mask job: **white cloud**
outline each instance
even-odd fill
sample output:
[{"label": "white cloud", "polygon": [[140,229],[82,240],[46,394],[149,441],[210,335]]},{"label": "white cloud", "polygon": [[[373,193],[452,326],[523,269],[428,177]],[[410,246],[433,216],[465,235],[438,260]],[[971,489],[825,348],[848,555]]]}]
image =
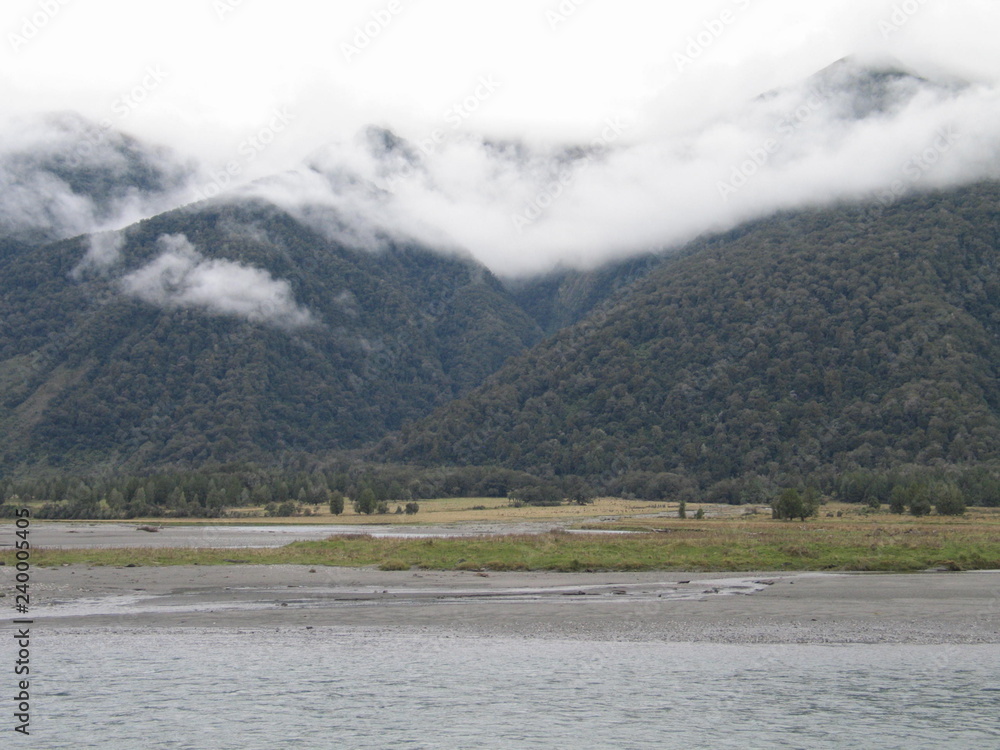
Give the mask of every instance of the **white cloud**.
[{"label": "white cloud", "polygon": [[[878,199],[888,191],[905,192],[1000,176],[1000,92],[987,84],[960,87],[949,82],[931,83],[911,76],[874,74],[866,65],[842,62],[810,81],[732,106],[727,114],[686,131],[668,129],[633,141],[630,123],[612,118],[579,150],[486,141],[469,134],[451,134],[437,142],[398,144],[387,152],[378,139],[361,138],[332,145],[311,162],[319,171],[303,169],[255,186],[251,192],[301,214],[306,206],[336,209],[330,231],[349,244],[377,247],[379,230],[439,247],[464,249],[499,273],[514,275],[544,271],[555,265],[590,266],[625,255],[677,245],[707,231],[724,229],[778,210],[849,200]],[[314,221],[327,215],[313,210]]]},{"label": "white cloud", "polygon": [[[883,194],[899,182],[907,189],[949,185],[996,174],[1000,4],[986,0],[766,0],[626,0],[616,3],[583,2],[554,27],[546,11],[559,10],[560,0],[471,3],[466,0],[399,0],[401,10],[349,61],[341,51],[389,0],[231,2],[232,11],[220,15],[209,0],[152,1],[157,13],[127,0],[68,2],[27,47],[0,46],[0,94],[9,113],[70,109],[201,158],[206,163],[200,185],[230,188],[272,174],[281,175],[254,189],[348,244],[378,247],[387,232],[470,253],[503,274],[535,273],[560,263],[582,267],[645,249],[665,246],[775,210]],[[853,121],[843,116],[836,96],[790,133],[778,133],[779,147],[739,190],[721,197],[719,188],[809,97],[796,83],[843,56],[894,57],[913,70],[962,76],[978,85],[948,97],[927,88],[882,115]],[[90,229],[94,207],[49,178],[5,182],[0,173],[0,221]],[[352,135],[372,122],[432,148],[409,170],[360,148]],[[566,162],[559,145],[598,139],[609,117],[630,123],[626,132],[599,158]],[[474,92],[483,75],[500,84],[454,129],[447,114]],[[0,31],[16,32],[37,7],[37,0],[10,0],[0,11]],[[941,128],[952,128],[958,137],[926,170],[910,163],[934,146]],[[518,232],[511,219],[540,203],[549,203],[538,220]],[[149,213],[148,201],[123,202],[117,216],[139,218]],[[270,133],[275,111],[288,111],[291,121]],[[322,175],[301,166],[319,149]],[[517,149],[482,145],[516,140]],[[777,88],[785,93],[761,100],[754,97]],[[163,72],[144,87],[150,69]],[[263,132],[268,143],[248,147]],[[122,97],[135,104],[123,115]],[[678,53],[692,60],[679,67]]]},{"label": "white cloud", "polygon": [[166,307],[194,307],[214,314],[232,316],[288,328],[302,327],[314,323],[313,314],[296,303],[289,283],[285,280],[276,280],[267,271],[226,260],[205,258],[183,235],[163,235],[157,240],[162,252],[153,261],[122,278],[121,287],[125,293],[155,305]]},{"label": "white cloud", "polygon": [[149,146],[124,136],[108,123],[93,123],[73,113],[58,113],[44,116],[15,117],[0,123],[0,225],[5,233],[30,240],[57,240],[81,234],[123,227],[176,206],[184,193],[183,184],[193,171],[167,150]]},{"label": "white cloud", "polygon": [[87,269],[103,270],[112,267],[121,260],[121,252],[125,245],[126,237],[124,231],[111,231],[92,234],[88,238],[88,248],[84,257],[72,273],[77,276]]}]

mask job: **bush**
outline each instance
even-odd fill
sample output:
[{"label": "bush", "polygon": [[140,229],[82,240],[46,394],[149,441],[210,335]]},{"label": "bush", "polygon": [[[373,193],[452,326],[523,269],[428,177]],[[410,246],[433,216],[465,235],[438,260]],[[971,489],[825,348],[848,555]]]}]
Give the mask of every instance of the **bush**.
[{"label": "bush", "polygon": [[406,571],[410,569],[410,565],[407,563],[397,559],[387,560],[379,565],[379,569],[383,571]]},{"label": "bush", "polygon": [[419,504],[415,502],[408,502],[405,507],[405,513],[408,515],[413,515],[419,512]]}]

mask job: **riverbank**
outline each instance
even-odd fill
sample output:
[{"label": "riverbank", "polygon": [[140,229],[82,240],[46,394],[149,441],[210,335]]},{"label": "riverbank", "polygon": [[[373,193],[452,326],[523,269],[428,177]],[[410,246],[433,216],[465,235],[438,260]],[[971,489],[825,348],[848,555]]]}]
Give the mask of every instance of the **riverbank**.
[{"label": "riverbank", "polygon": [[[956,644],[1000,643],[1000,572],[914,574],[910,575],[775,573],[746,574],[570,573],[383,571],[369,569],[292,566],[175,566],[155,568],[112,568],[74,565],[33,571],[31,612],[36,629],[151,628],[322,629],[331,633],[360,629],[380,632],[453,634],[470,636],[725,643],[857,643]],[[12,569],[0,568],[4,592],[12,589]]]}]

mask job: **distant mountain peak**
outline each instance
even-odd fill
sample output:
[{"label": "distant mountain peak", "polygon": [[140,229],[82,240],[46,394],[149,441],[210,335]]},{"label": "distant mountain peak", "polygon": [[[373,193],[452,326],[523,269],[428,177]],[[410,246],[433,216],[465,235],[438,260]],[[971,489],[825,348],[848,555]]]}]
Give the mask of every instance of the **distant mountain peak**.
[{"label": "distant mountain peak", "polygon": [[850,119],[865,119],[872,116],[890,113],[908,102],[921,91],[932,90],[944,96],[966,87],[968,83],[960,80],[926,76],[908,67],[895,58],[887,57],[868,59],[857,56],[847,56],[818,71],[805,82],[809,90],[827,99],[839,101],[844,116]]}]

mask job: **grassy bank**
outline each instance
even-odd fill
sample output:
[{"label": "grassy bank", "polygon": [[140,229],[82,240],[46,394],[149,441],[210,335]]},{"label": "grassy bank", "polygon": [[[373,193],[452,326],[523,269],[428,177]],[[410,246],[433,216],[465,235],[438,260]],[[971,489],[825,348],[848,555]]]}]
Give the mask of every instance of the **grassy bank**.
[{"label": "grassy bank", "polygon": [[[496,570],[637,570],[736,571],[778,570],[855,571],[914,571],[941,567],[953,570],[1000,569],[1000,516],[994,514],[964,519],[886,517],[829,519],[806,523],[778,522],[763,518],[691,520],[663,519],[629,519],[621,523],[650,530],[628,535],[553,533],[445,539],[378,539],[363,535],[336,536],[324,541],[294,543],[278,549],[155,549],[33,550],[32,563],[39,566],[77,563],[118,566],[261,564],[295,564],[319,566],[379,566],[385,569]],[[13,554],[6,550],[0,557],[10,565]]]}]

